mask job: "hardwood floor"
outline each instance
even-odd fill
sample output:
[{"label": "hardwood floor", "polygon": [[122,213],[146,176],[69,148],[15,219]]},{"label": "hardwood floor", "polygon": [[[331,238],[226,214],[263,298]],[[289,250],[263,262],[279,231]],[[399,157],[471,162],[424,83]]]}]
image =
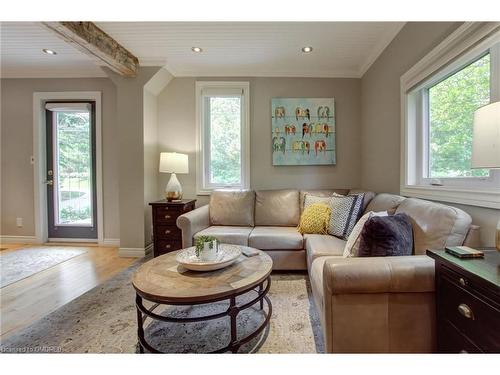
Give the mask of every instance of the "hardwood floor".
[{"label": "hardwood floor", "polygon": [[[84,248],[87,252],[82,254],[35,274],[6,286],[0,289],[0,340],[14,333],[69,302],[89,290],[107,280],[134,263],[138,258],[119,258],[118,249],[92,246],[84,247],[77,247]],[[1,248],[7,248],[1,253],[17,251],[21,248],[34,248],[42,246],[2,244]],[[58,245],[58,247],[71,249],[77,246],[63,246]]]}]

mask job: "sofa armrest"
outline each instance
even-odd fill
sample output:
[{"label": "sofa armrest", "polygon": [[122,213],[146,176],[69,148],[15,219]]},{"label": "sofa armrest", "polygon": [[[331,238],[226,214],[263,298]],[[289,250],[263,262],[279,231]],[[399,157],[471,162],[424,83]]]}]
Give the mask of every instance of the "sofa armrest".
[{"label": "sofa armrest", "polygon": [[434,261],[426,256],[406,256],[400,257],[348,258],[331,258],[325,261],[323,268],[323,290],[322,319],[326,348],[328,353],[427,353],[435,351],[436,343]]},{"label": "sofa armrest", "polygon": [[474,248],[480,247],[480,227],[476,225],[471,225],[465,237],[463,245],[468,246]]},{"label": "sofa armrest", "polygon": [[435,288],[434,281],[434,262],[431,258],[424,255],[411,256],[375,257],[340,258],[333,258],[326,261],[324,266],[323,275],[325,292],[333,294],[360,293],[383,293],[406,292],[433,292]]},{"label": "sofa armrest", "polygon": [[183,248],[189,247],[193,245],[193,236],[198,232],[210,226],[209,215],[209,205],[205,205],[182,215],[178,217],[176,223],[178,227],[182,230],[182,244]]}]

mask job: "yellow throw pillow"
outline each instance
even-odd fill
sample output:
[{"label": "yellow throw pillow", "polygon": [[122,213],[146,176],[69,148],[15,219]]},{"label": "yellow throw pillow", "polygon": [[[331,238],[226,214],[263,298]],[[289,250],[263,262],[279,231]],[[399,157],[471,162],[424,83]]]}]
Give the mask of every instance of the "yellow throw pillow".
[{"label": "yellow throw pillow", "polygon": [[304,209],[300,219],[299,225],[297,229],[302,234],[306,233],[313,234],[327,234],[328,225],[330,220],[331,210],[329,206],[325,204],[319,203],[308,205],[305,209]]}]

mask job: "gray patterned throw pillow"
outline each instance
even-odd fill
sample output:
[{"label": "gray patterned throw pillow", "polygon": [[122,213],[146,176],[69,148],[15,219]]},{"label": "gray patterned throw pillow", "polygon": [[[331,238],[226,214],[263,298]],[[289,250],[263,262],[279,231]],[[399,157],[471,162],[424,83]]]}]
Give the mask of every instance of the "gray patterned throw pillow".
[{"label": "gray patterned throw pillow", "polygon": [[333,196],[329,198],[330,200],[331,216],[328,231],[328,233],[335,236],[346,240],[353,229],[362,212],[364,194],[354,194],[356,195],[340,196]]}]

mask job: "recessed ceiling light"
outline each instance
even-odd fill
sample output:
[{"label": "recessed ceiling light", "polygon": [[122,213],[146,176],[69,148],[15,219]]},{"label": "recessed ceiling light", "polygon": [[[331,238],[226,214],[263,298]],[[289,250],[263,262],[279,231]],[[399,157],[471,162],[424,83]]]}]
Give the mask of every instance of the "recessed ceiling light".
[{"label": "recessed ceiling light", "polygon": [[46,54],[52,55],[56,55],[58,53],[54,51],[49,49],[42,49],[42,51]]},{"label": "recessed ceiling light", "polygon": [[191,48],[193,52],[197,52],[198,53],[203,51],[202,48],[198,47],[193,47]]},{"label": "recessed ceiling light", "polygon": [[307,47],[302,47],[302,49],[301,49],[303,53],[309,53],[313,51],[313,48],[309,46],[305,46]]}]

